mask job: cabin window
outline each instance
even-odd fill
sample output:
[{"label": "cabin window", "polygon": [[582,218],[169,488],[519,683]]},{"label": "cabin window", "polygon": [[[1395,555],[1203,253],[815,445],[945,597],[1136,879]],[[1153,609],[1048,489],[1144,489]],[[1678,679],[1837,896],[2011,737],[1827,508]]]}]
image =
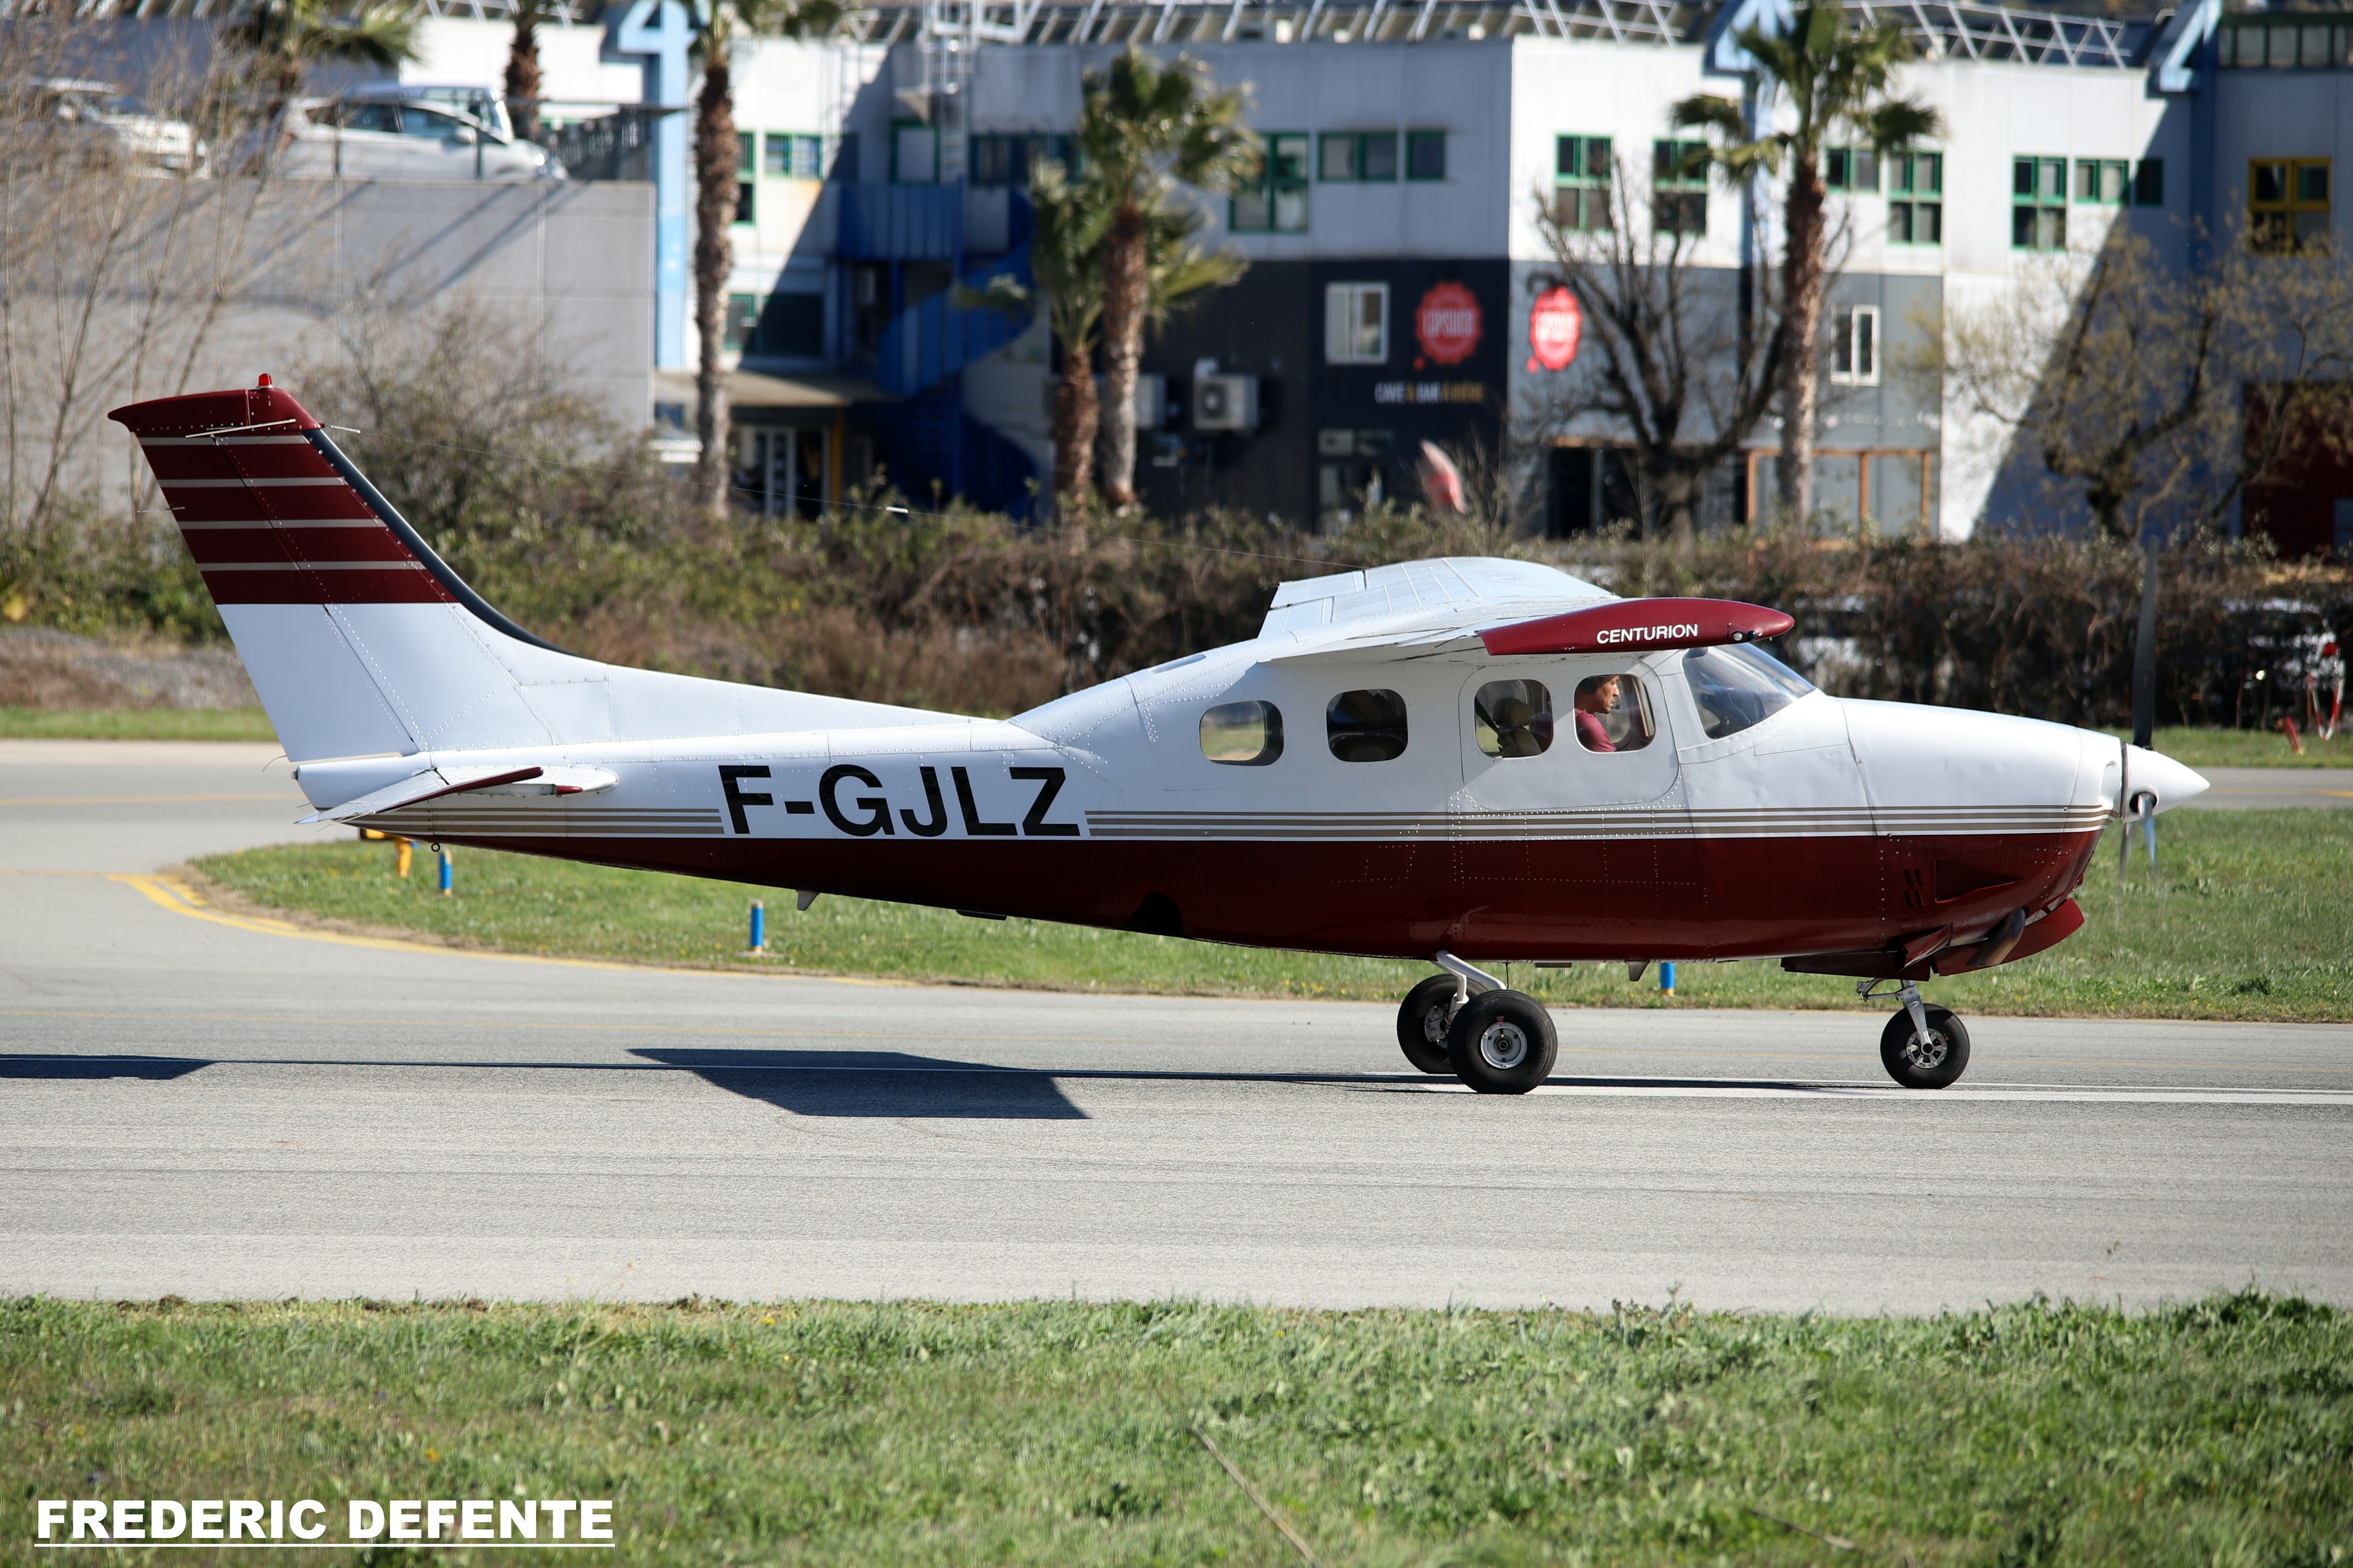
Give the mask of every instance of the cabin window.
[{"label": "cabin window", "polygon": [[1229,765],[1268,765],[1279,759],[1284,747],[1281,711],[1272,704],[1260,700],[1224,703],[1204,710],[1199,724],[1200,747],[1205,757],[1213,763]]},{"label": "cabin window", "polygon": [[1630,672],[1593,675],[1579,681],[1573,697],[1574,725],[1580,746],[1588,752],[1602,753],[1640,751],[1651,743],[1656,732],[1643,684]]},{"label": "cabin window", "polygon": [[1358,689],[1341,693],[1331,700],[1326,710],[1327,738],[1332,754],[1340,761],[1354,763],[1384,763],[1404,753],[1408,744],[1408,721],[1405,700],[1399,693],[1385,689]]},{"label": "cabin window", "polygon": [[1751,646],[1734,646],[1693,650],[1684,657],[1683,669],[1700,715],[1703,732],[1710,739],[1720,739],[1750,728],[1816,689],[1773,656]]},{"label": "cabin window", "polygon": [[1505,758],[1533,757],[1547,751],[1554,738],[1554,723],[1550,694],[1544,683],[1527,680],[1504,680],[1484,683],[1474,698],[1474,726],[1477,746],[1486,755]]}]

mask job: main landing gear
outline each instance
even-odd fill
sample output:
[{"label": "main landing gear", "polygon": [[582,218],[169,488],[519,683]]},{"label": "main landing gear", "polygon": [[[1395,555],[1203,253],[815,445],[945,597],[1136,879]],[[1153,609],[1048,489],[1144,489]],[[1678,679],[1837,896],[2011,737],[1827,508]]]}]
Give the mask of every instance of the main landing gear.
[{"label": "main landing gear", "polygon": [[[1523,1095],[1546,1080],[1556,1060],[1556,1036],[1549,1014],[1534,997],[1505,988],[1501,982],[1441,952],[1434,960],[1450,973],[1422,981],[1406,996],[1398,1016],[1398,1033],[1402,1053],[1419,1071],[1434,1075],[1451,1072],[1476,1092]],[[1473,994],[1470,987],[1474,981],[1483,988]]]},{"label": "main landing gear", "polygon": [[[1895,1083],[1909,1089],[1933,1089],[1948,1087],[1961,1077],[1969,1060],[1970,1047],[1968,1033],[1960,1019],[1947,1008],[1924,1003],[1915,984],[1906,981],[1895,994],[1905,1005],[1891,1017],[1882,1033],[1881,1054],[1884,1068]],[[1878,982],[1866,981],[1858,985],[1859,994],[1868,1001]]]}]

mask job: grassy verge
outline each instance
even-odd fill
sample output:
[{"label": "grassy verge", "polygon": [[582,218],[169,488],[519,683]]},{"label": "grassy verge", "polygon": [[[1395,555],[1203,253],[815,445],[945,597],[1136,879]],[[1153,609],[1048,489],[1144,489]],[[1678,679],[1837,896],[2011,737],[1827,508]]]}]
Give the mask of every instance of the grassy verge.
[{"label": "grassy verge", "polygon": [[[1307,1312],[1183,1303],[597,1307],[15,1303],[0,1308],[0,1535],[29,1542],[34,1497],[319,1498],[341,1536],[344,1498],[612,1497],[620,1562],[721,1563],[1284,1563],[1297,1561],[1192,1433],[1205,1432],[1332,1564],[1820,1563],[1851,1542],[1857,1561],[1895,1563],[2329,1563],[2341,1560],[2353,1501],[2353,1317],[2297,1300],[2247,1294],[2144,1314],[2033,1303],[1928,1320],[1454,1311]],[[554,1553],[459,1551],[435,1559],[514,1563]]]},{"label": "grassy verge", "polygon": [[[979,921],[933,910],[827,897],[804,914],[776,890],[485,852],[457,852],[457,897],[437,896],[429,859],[420,851],[410,879],[393,878],[391,846],[352,843],[251,850],[204,859],[198,868],[219,887],[261,906],[335,922],[405,931],[510,951],[658,963],[777,969],[1043,988],[1395,1001],[1426,968],[1409,963],[1272,952],[1026,921]],[[2282,1019],[2353,1019],[2353,811],[2168,813],[2160,828],[2163,893],[2150,891],[2144,862],[2120,905],[2111,859],[2102,858],[2080,895],[2088,927],[2054,951],[1985,975],[1939,980],[1928,992],[1961,1013]],[[1786,973],[1771,963],[1682,964],[1672,998],[1606,965],[1550,972],[1514,966],[1510,978],[1556,1005],[1854,1007],[1852,983]],[[768,898],[770,957],[743,954],[748,901]]]},{"label": "grassy verge", "polygon": [[271,742],[277,737],[262,709],[193,710],[157,709],[54,710],[0,706],[0,739],[40,739]]},{"label": "grassy verge", "polygon": [[[2284,735],[2277,731],[2201,728],[2159,728],[2153,733],[2154,750],[2194,767],[2353,768],[2353,724],[2349,724],[2330,740],[2304,735],[2305,752],[2295,752]],[[2127,739],[2127,731],[2109,731]]]}]

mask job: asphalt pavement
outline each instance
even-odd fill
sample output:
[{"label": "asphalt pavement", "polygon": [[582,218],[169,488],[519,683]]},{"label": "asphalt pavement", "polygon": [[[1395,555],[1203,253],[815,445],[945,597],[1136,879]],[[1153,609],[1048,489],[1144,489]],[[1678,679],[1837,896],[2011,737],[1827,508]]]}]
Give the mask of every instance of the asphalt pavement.
[{"label": "asphalt pavement", "polygon": [[86,1297],[892,1297],[1184,1296],[1331,1306],[1689,1300],[1715,1308],[1931,1310],[2043,1293],[2144,1303],[2254,1283],[2353,1300],[2353,1026],[1972,1018],[1975,1061],[1955,1090],[1911,1095],[1884,1085],[1874,1015],[1565,1011],[1556,1080],[1525,1100],[1481,1099],[1405,1068],[1386,1006],[1060,995],[552,963],[301,933],[202,907],[153,869],[195,853],[295,837],[296,793],[270,749],[0,742],[0,1290]]},{"label": "asphalt pavement", "polygon": [[2209,768],[2199,769],[2213,787],[2191,804],[2196,809],[2241,809],[2279,807],[2353,807],[2353,770],[2286,768]]}]

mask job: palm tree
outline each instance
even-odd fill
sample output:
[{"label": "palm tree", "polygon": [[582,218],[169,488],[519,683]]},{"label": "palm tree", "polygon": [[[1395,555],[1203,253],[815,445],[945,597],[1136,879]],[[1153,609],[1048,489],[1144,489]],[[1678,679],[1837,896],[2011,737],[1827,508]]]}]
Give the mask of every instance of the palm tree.
[{"label": "palm tree", "polygon": [[1183,58],[1165,68],[1132,44],[1106,67],[1089,72],[1077,145],[1090,178],[1115,202],[1104,248],[1102,328],[1105,351],[1103,486],[1113,506],[1132,505],[1135,440],[1133,399],[1150,305],[1148,214],[1176,183],[1221,191],[1256,170],[1260,154],[1255,137],[1240,123],[1244,99],[1236,89],[1209,93],[1204,68]]},{"label": "palm tree", "polygon": [[1778,371],[1782,423],[1778,490],[1784,514],[1802,520],[1811,511],[1813,441],[1819,399],[1820,326],[1826,283],[1826,193],[1820,167],[1825,148],[1850,135],[1884,154],[1940,132],[1937,112],[1916,100],[1887,96],[1894,68],[1914,56],[1911,37],[1899,23],[1852,27],[1838,0],[1809,0],[1787,36],[1768,35],[1753,26],[1736,35],[1764,84],[1788,101],[1789,129],[1756,133],[1737,101],[1701,94],[1678,102],[1672,114],[1675,126],[1714,131],[1719,142],[1705,156],[1738,183],[1786,172],[1782,303],[1786,331]]},{"label": "palm tree", "polygon": [[[1103,315],[1105,245],[1119,206],[1114,193],[1088,179],[1072,179],[1057,162],[1039,164],[1031,178],[1030,195],[1035,213],[1030,258],[1034,289],[1000,276],[980,289],[958,289],[956,304],[965,309],[989,308],[1025,316],[1043,299],[1051,331],[1061,346],[1062,363],[1055,385],[1051,433],[1055,452],[1054,495],[1066,507],[1084,496],[1090,487],[1101,422],[1101,406],[1093,374],[1093,353]],[[1191,241],[1205,220],[1191,205],[1161,199],[1145,211],[1147,300],[1144,315],[1150,325],[1160,325],[1207,289],[1231,284],[1247,268],[1247,260],[1236,252],[1205,252]]]},{"label": "palm tree", "polygon": [[726,291],[733,258],[729,229],[737,204],[739,145],[733,120],[731,52],[737,37],[761,34],[791,37],[830,29],[842,15],[838,0],[699,0],[688,7],[693,35],[691,47],[702,68],[702,82],[697,97],[693,159],[697,179],[695,265],[698,356],[696,430],[702,447],[696,468],[696,485],[702,502],[717,517],[726,514],[729,474],[728,424],[722,363]]},{"label": "palm tree", "polygon": [[513,26],[509,60],[504,74],[504,89],[515,135],[522,140],[537,140],[537,105],[543,85],[535,35],[545,0],[511,0]]},{"label": "palm tree", "polygon": [[329,60],[391,69],[417,58],[414,11],[406,4],[384,2],[364,5],[356,13],[341,18],[330,15],[331,0],[258,0],[249,14],[222,30],[223,43],[251,55],[250,82],[264,97],[268,112],[273,116],[301,93],[308,67]]}]

